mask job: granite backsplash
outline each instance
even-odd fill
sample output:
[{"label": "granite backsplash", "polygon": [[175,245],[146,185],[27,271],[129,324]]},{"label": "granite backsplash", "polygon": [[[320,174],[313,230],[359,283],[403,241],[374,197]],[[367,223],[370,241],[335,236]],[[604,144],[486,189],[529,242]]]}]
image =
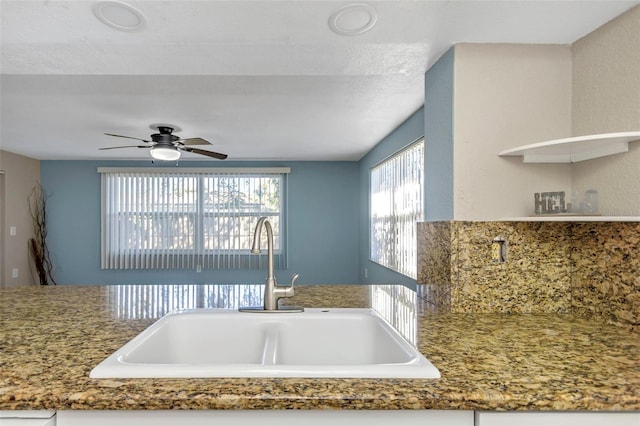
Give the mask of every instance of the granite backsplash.
[{"label": "granite backsplash", "polygon": [[[418,293],[430,303],[434,310],[448,312],[557,313],[570,313],[599,319],[640,333],[640,222],[492,222],[442,221],[418,223]],[[505,240],[507,261],[500,263],[492,260],[492,244],[495,239]]]}]

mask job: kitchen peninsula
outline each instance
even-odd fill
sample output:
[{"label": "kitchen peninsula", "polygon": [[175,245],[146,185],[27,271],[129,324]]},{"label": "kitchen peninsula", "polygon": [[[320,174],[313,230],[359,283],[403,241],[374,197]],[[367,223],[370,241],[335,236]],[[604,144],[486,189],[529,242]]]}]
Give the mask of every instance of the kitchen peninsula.
[{"label": "kitchen peninsula", "polygon": [[640,411],[640,335],[618,327],[565,315],[437,314],[413,291],[401,286],[300,286],[290,302],[307,307],[374,307],[410,340],[414,340],[420,350],[441,372],[442,379],[297,379],[293,378],[151,379],[90,379],[90,370],[172,308],[235,308],[238,303],[251,303],[261,296],[260,286],[189,285],[184,286],[58,286],[13,288],[0,291],[0,410],[119,410],[214,409],[218,410],[287,409],[406,410],[412,409],[574,411],[586,410],[621,411]]}]

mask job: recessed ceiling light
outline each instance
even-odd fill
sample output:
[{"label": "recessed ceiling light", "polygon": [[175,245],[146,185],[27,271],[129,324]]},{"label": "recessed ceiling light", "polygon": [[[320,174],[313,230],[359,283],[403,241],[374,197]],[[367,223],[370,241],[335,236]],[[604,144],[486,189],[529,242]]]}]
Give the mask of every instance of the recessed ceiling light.
[{"label": "recessed ceiling light", "polygon": [[345,35],[349,36],[362,34],[370,30],[376,24],[377,18],[377,14],[374,8],[367,4],[352,4],[343,7],[337,10],[330,16],[328,24],[332,31],[340,35]]},{"label": "recessed ceiling light", "polygon": [[110,27],[119,31],[134,32],[143,30],[146,25],[146,20],[142,13],[132,6],[126,3],[118,1],[101,1],[94,4],[93,9],[94,14],[101,22]]}]

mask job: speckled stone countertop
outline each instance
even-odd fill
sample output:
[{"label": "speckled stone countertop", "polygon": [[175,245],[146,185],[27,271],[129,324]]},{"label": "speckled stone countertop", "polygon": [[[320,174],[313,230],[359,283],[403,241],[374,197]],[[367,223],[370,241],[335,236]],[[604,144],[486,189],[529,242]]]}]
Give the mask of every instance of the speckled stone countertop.
[{"label": "speckled stone countertop", "polygon": [[260,291],[252,287],[241,293],[223,286],[55,286],[0,290],[0,410],[28,409],[431,409],[528,410],[640,410],[640,336],[612,326],[562,315],[448,314],[431,314],[422,300],[413,291],[395,286],[298,286],[294,303],[309,307],[370,307],[404,314],[393,317],[403,318],[421,350],[443,374],[439,379],[90,379],[89,370],[173,307],[233,307],[235,302],[251,302]]}]

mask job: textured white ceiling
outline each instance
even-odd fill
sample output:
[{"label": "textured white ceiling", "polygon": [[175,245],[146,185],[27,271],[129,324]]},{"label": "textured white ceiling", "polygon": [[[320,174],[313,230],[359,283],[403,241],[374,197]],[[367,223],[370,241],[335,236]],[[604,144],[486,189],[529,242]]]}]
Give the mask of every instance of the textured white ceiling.
[{"label": "textured white ceiling", "polygon": [[[438,1],[368,1],[379,17],[374,29],[360,36],[338,36],[327,25],[330,14],[350,2],[336,1],[195,1],[183,0],[127,2],[143,13],[148,25],[140,32],[119,32],[101,23],[92,13],[93,1],[4,1],[0,2],[1,23],[0,148],[39,159],[86,159],[147,158],[147,151],[131,149],[99,151],[98,147],[128,145],[128,140],[103,136],[104,131],[148,139],[151,123],[171,123],[182,127],[181,137],[202,137],[215,143],[210,149],[229,154],[229,159],[357,160],[422,105],[424,98],[424,72],[451,46],[458,42],[571,43],[634,6],[640,1],[587,0],[489,1],[478,0]],[[191,153],[186,159],[205,159]]]}]

